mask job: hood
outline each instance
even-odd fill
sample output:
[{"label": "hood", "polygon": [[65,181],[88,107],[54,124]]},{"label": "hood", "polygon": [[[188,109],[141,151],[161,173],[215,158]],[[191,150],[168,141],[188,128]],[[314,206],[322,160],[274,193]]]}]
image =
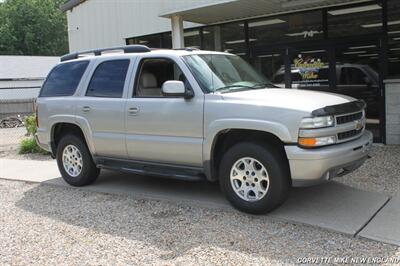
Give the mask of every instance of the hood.
[{"label": "hood", "polygon": [[250,104],[270,106],[280,108],[299,110],[307,112],[311,112],[317,109],[328,106],[346,103],[357,100],[348,96],[337,94],[322,92],[318,92],[306,90],[290,89],[277,89],[265,89],[241,91],[221,94],[224,100],[246,102]]}]

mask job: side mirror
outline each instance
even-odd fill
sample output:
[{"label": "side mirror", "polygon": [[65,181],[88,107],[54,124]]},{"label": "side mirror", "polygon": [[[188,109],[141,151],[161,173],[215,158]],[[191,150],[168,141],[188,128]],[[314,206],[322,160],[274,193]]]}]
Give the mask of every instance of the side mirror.
[{"label": "side mirror", "polygon": [[186,89],[185,86],[184,82],[180,81],[173,80],[169,80],[165,82],[164,82],[162,86],[162,91],[163,95],[167,96],[178,97],[183,97],[186,99],[192,98],[194,96],[193,91],[189,90]]}]

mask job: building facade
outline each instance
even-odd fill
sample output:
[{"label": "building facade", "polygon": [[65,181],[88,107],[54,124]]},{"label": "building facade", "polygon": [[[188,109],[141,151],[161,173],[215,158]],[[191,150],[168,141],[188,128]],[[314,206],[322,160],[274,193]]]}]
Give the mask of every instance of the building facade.
[{"label": "building facade", "polygon": [[43,83],[48,73],[59,61],[59,57],[51,56],[15,56],[5,55],[0,57],[0,99],[3,100],[29,99],[36,98]]},{"label": "building facade", "polygon": [[19,115],[23,116],[32,114],[35,111],[33,110],[34,102],[47,75],[50,71],[59,61],[59,57],[47,56],[15,56],[5,55],[0,57],[0,120],[11,116],[15,116]]},{"label": "building facade", "polygon": [[[388,113],[386,101],[385,81],[390,79],[391,86],[396,83],[396,77],[400,77],[400,0],[394,0],[280,0],[263,1],[259,0],[182,1],[178,0],[140,0],[132,1],[114,0],[70,0],[62,8],[67,12],[70,46],[70,50],[75,51],[103,47],[130,44],[142,44],[153,48],[194,47],[207,50],[226,51],[244,58],[275,84],[282,87],[314,90],[345,94],[365,100],[368,104],[367,115],[367,127],[372,130],[377,142],[386,142],[387,138],[400,140],[400,112]],[[396,103],[391,103],[396,111]]]}]

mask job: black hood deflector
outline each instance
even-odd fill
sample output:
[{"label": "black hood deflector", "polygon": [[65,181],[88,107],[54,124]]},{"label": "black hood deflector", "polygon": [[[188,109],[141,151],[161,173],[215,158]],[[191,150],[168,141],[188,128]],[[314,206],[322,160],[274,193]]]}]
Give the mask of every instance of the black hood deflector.
[{"label": "black hood deflector", "polygon": [[351,113],[352,113],[363,110],[366,106],[366,103],[362,100],[356,100],[358,101],[354,101],[347,103],[336,105],[328,106],[313,111],[312,114],[314,116],[318,116],[337,115]]}]

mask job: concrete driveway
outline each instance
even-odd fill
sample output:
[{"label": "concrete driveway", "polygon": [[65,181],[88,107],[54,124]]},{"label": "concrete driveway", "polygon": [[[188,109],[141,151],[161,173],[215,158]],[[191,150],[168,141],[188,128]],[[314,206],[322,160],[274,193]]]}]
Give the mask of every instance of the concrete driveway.
[{"label": "concrete driveway", "polygon": [[[368,192],[334,182],[310,188],[292,189],[288,201],[282,206],[268,215],[274,218],[290,222],[310,225],[358,237],[363,237],[400,246],[400,199],[390,197],[381,193]],[[205,182],[187,182],[132,175],[118,172],[103,171],[98,180],[92,185],[80,189],[106,193],[122,194],[140,198],[155,199],[213,208],[231,209],[232,208],[223,197],[220,192],[217,184],[212,184]],[[60,177],[55,161],[39,161],[0,159],[0,178],[33,182],[62,186],[68,186]]]}]

